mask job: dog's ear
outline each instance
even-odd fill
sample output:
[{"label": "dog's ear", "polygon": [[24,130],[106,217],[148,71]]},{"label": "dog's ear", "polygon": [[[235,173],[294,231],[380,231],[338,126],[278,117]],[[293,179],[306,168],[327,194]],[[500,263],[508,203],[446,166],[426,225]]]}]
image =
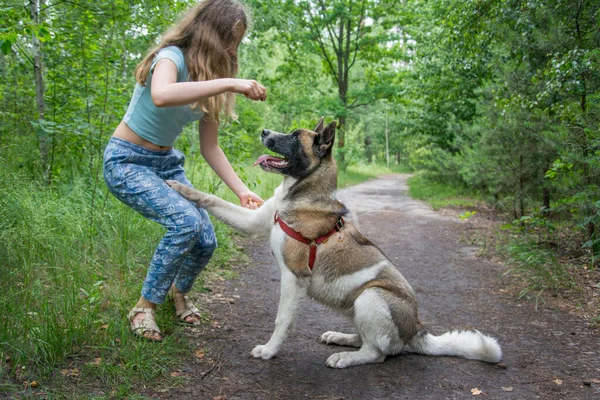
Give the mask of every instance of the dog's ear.
[{"label": "dog's ear", "polygon": [[317,125],[313,131],[320,134],[322,132],[323,128],[324,117],[321,117]]},{"label": "dog's ear", "polygon": [[313,146],[315,154],[316,155],[321,158],[325,156],[332,147],[334,142],[337,122],[333,121],[326,126],[315,138],[314,144]]}]

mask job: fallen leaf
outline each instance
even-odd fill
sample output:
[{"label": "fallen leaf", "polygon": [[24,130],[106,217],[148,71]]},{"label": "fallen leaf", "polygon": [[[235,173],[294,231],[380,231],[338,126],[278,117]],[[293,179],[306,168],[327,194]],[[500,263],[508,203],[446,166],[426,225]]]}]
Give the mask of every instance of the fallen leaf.
[{"label": "fallen leaf", "polygon": [[173,377],[177,377],[181,376],[181,372],[179,371],[174,371],[169,374]]},{"label": "fallen leaf", "polygon": [[100,329],[104,330],[108,328],[108,324],[104,324],[100,326]]},{"label": "fallen leaf", "polygon": [[79,370],[75,368],[76,369],[65,369],[60,371],[61,374],[67,376],[79,376],[80,372]]},{"label": "fallen leaf", "polygon": [[202,350],[197,350],[195,353],[195,355],[196,357],[201,359],[204,358],[205,354]]},{"label": "fallen leaf", "polygon": [[99,358],[96,358],[92,361],[88,364],[93,365],[100,365],[102,360],[102,358],[98,357]]},{"label": "fallen leaf", "polygon": [[558,385],[562,385],[563,384],[563,380],[559,379],[555,379],[557,380],[552,381]]},{"label": "fallen leaf", "polygon": [[502,387],[502,390],[506,392],[511,392],[513,391],[513,387]]},{"label": "fallen leaf", "polygon": [[471,390],[472,395],[479,395],[483,392],[481,391],[477,388],[474,388],[472,389]]}]

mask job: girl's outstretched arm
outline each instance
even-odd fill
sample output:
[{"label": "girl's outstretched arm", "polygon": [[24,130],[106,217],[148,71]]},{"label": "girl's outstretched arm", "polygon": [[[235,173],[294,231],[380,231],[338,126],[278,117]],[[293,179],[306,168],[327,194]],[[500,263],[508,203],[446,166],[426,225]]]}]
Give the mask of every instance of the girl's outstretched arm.
[{"label": "girl's outstretched arm", "polygon": [[264,101],[266,98],[266,89],[259,83],[253,80],[230,78],[216,79],[207,81],[193,82],[177,82],[177,67],[175,63],[169,59],[161,59],[154,68],[151,84],[151,94],[154,104],[158,107],[171,107],[192,104],[201,99],[221,94],[229,91],[241,94],[252,100],[260,100]]},{"label": "girl's outstretched arm", "polygon": [[237,175],[233,169],[226,156],[218,144],[218,123],[202,118],[200,121],[200,145],[201,153],[209,165],[225,183],[238,197],[242,206],[254,209],[264,203],[262,199],[251,191],[246,186]]}]

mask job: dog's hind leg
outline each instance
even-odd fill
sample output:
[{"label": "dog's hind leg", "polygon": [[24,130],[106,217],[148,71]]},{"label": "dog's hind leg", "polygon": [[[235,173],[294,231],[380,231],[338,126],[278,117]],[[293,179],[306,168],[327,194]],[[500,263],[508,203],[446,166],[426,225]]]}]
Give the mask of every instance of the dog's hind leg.
[{"label": "dog's hind leg", "polygon": [[358,334],[347,334],[338,332],[328,331],[321,335],[320,341],[327,344],[334,344],[342,346],[361,347],[362,345],[362,340]]},{"label": "dog's hind leg", "polygon": [[386,294],[382,289],[371,288],[364,291],[356,300],[354,304],[354,321],[361,340],[361,347],[358,351],[337,353],[330,356],[326,363],[331,368],[343,368],[370,363],[384,362],[386,355],[398,353],[404,344],[399,335],[398,329],[393,320],[389,305],[385,298]]},{"label": "dog's hind leg", "polygon": [[382,363],[385,359],[385,355],[380,350],[375,347],[368,345],[367,346],[363,345],[358,351],[336,353],[327,358],[326,365],[332,368],[343,368],[370,363]]}]

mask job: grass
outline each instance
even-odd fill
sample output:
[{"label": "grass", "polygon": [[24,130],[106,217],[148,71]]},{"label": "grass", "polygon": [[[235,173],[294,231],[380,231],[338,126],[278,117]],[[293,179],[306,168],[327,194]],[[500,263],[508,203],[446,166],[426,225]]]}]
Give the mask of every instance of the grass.
[{"label": "grass", "polygon": [[411,177],[408,181],[409,189],[409,193],[413,198],[425,201],[429,203],[435,209],[446,207],[466,207],[464,208],[476,207],[481,204],[482,200],[480,196],[475,191],[462,187],[454,185],[448,182],[442,182],[431,179],[425,173],[419,172]]},{"label": "grass", "polygon": [[348,166],[345,171],[340,171],[338,175],[338,188],[343,188],[357,184],[384,174],[388,174],[394,172],[398,173],[403,172],[409,172],[408,168],[401,166],[396,166],[390,169],[385,166],[376,164],[358,164]]},{"label": "grass", "polygon": [[[192,345],[184,339],[170,306],[159,307],[158,316],[165,338],[159,345],[139,340],[130,334],[125,316],[137,299],[152,254],[164,231],[161,227],[143,218],[109,195],[102,181],[96,191],[85,177],[54,188],[40,185],[25,176],[1,170],[0,176],[0,310],[0,394],[14,393],[21,397],[43,393],[48,398],[77,398],[97,392],[97,398],[130,398],[140,385],[150,387],[157,383],[175,385],[178,380],[169,374],[178,367],[182,358],[193,352]],[[220,247],[195,286],[195,291],[203,290],[205,277],[214,273],[229,279],[236,274],[227,266],[240,262],[245,256],[234,242],[232,230],[215,221],[215,228]],[[187,175],[198,188],[237,203],[237,198],[203,162],[189,159],[186,167]],[[281,182],[281,176],[263,173],[259,168],[239,168],[237,172],[257,194],[266,199]],[[351,166],[340,177],[340,186],[345,186],[372,178],[390,170],[372,166]],[[37,388],[30,387],[35,380]]]},{"label": "grass", "polygon": [[[41,187],[21,176],[2,173],[0,207],[0,307],[3,311],[0,319],[0,392],[26,387],[28,382],[37,381],[39,389],[56,398],[78,397],[68,391],[76,381],[78,391],[87,392],[91,386],[108,388],[115,393],[112,398],[126,398],[136,386],[170,378],[170,372],[180,363],[182,355],[190,353],[189,345],[178,332],[182,329],[177,323],[169,306],[159,308],[158,317],[166,339],[158,346],[138,340],[130,334],[125,316],[138,298],[147,267],[156,245],[163,234],[163,229],[142,217],[114,199],[103,186],[98,190],[92,207],[92,188],[84,179],[56,188]],[[221,250],[209,264],[208,270],[223,270],[232,257],[243,257],[232,240],[231,231],[217,223],[216,230]],[[195,289],[200,291],[204,283],[200,280]]]},{"label": "grass", "polygon": [[573,287],[574,283],[573,279],[558,258],[553,250],[539,243],[537,236],[526,232],[511,232],[511,234],[502,236],[499,242],[498,248],[499,254],[503,256],[510,268],[504,275],[511,275],[524,282],[524,287],[517,296],[531,298],[535,301],[536,310],[540,302],[544,302],[543,297],[544,292],[549,291],[554,292]]}]

